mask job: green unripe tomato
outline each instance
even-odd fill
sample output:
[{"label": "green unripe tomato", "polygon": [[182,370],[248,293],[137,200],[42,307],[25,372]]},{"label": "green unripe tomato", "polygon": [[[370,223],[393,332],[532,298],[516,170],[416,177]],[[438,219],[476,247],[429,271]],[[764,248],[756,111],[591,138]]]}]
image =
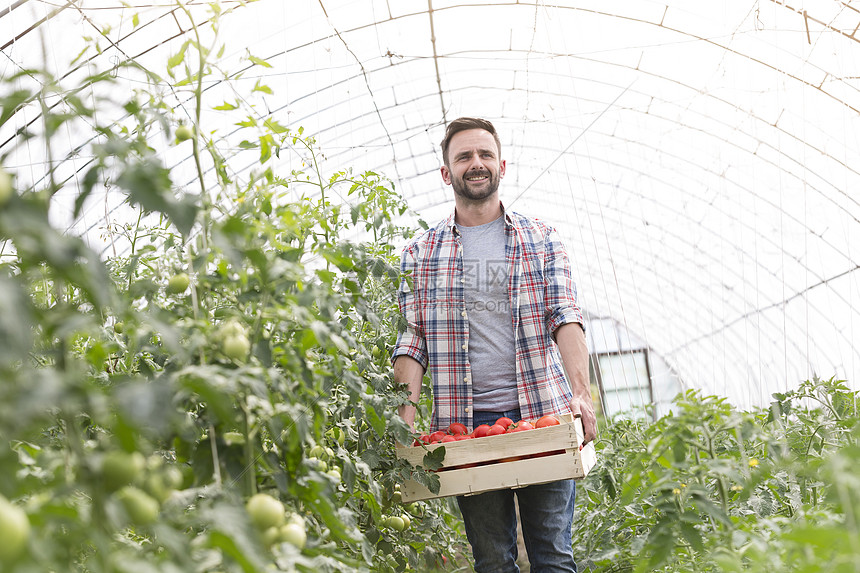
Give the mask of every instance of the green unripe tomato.
[{"label": "green unripe tomato", "polygon": [[223,438],[225,442],[229,445],[242,445],[246,443],[246,439],[244,433],[233,431],[223,433]]},{"label": "green unripe tomato", "polygon": [[246,509],[252,522],[258,530],[264,531],[271,527],[279,527],[285,523],[285,508],[281,502],[268,494],[259,493],[251,497],[246,504]]},{"label": "green unripe tomato", "polygon": [[135,482],[141,474],[146,465],[146,458],[139,452],[128,453],[123,451],[112,451],[107,453],[102,457],[101,474],[105,488],[109,491],[115,491],[121,487]]},{"label": "green unripe tomato", "polygon": [[224,339],[222,345],[222,351],[224,355],[233,360],[242,361],[246,359],[250,350],[250,343],[247,337],[243,334],[241,335],[233,336],[229,336]]},{"label": "green unripe tomato", "polygon": [[308,457],[311,458],[321,459],[326,455],[326,451],[323,447],[319,445],[315,445],[310,449],[308,453]]},{"label": "green unripe tomato", "polygon": [[267,528],[264,532],[263,530],[261,537],[264,544],[269,547],[280,541],[280,528],[275,526]]},{"label": "green unripe tomato", "polygon": [[300,549],[304,548],[307,538],[306,530],[300,525],[296,523],[288,523],[280,527],[279,536],[280,541],[289,543]]},{"label": "green unripe tomato", "polygon": [[174,490],[179,489],[182,487],[184,480],[184,476],[182,470],[175,465],[171,464],[166,466],[163,471],[162,476],[164,484],[169,490]]},{"label": "green unripe tomato", "polygon": [[341,446],[343,446],[345,441],[345,433],[340,427],[334,427],[329,429],[326,433],[326,437],[333,441],[337,442]]},{"label": "green unripe tomato", "polygon": [[14,189],[11,175],[6,171],[0,167],[0,206],[4,205],[10,201],[14,193]]},{"label": "green unripe tomato", "polygon": [[143,485],[145,490],[157,500],[161,503],[165,502],[175,490],[181,487],[184,479],[181,471],[175,464],[163,465],[160,461],[156,464],[150,464],[150,469]]},{"label": "green unripe tomato", "polygon": [[144,482],[143,486],[146,492],[158,501],[162,503],[169,498],[171,491],[167,488],[161,475],[157,473],[154,473],[147,476]]},{"label": "green unripe tomato", "polygon": [[114,331],[114,332],[118,334],[122,334],[125,330],[125,326],[123,322],[120,321],[116,321],[113,327]]},{"label": "green unripe tomato", "polygon": [[238,319],[232,318],[225,321],[218,329],[218,336],[224,339],[231,337],[237,337],[242,336],[247,337],[246,330],[242,323]]},{"label": "green unripe tomato", "polygon": [[12,504],[0,495],[0,562],[11,561],[18,557],[24,550],[30,537],[30,522],[24,510]]},{"label": "green unripe tomato", "polygon": [[170,278],[165,291],[169,294],[180,294],[185,292],[188,288],[190,284],[190,278],[187,273],[182,272],[175,275]]},{"label": "green unripe tomato", "polygon": [[293,523],[299,525],[302,529],[306,529],[305,519],[300,515],[292,513],[287,517],[287,523]]},{"label": "green unripe tomato", "polygon": [[407,514],[403,514],[399,517],[403,520],[404,524],[404,529],[408,528],[411,524],[411,520]]},{"label": "green unripe tomato", "polygon": [[405,527],[405,523],[402,517],[396,516],[390,516],[386,519],[385,523],[387,526],[397,531],[403,531]]},{"label": "green unripe tomato", "polygon": [[400,491],[399,490],[395,490],[392,494],[392,502],[395,503],[401,503],[402,499],[402,495]]},{"label": "green unripe tomato", "polygon": [[184,124],[180,124],[176,129],[175,134],[176,139],[179,143],[190,139],[193,137],[194,133],[193,129],[189,126]]},{"label": "green unripe tomato", "polygon": [[418,502],[413,502],[406,505],[405,509],[414,516],[419,518],[424,515],[424,507]]},{"label": "green unripe tomato", "polygon": [[312,465],[313,468],[322,473],[328,472],[328,464],[324,460],[316,459],[312,459],[315,461]]},{"label": "green unripe tomato", "polygon": [[134,486],[126,486],[117,492],[117,497],[125,509],[128,515],[133,522],[140,525],[148,525],[153,523],[157,520],[160,510],[160,505],[158,501],[143,491]]}]

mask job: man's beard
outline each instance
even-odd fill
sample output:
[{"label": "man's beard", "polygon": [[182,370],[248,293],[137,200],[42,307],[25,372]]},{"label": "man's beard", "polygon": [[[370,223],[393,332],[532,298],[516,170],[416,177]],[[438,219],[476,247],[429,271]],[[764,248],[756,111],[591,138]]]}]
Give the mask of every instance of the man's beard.
[{"label": "man's beard", "polygon": [[[481,202],[494,194],[498,189],[500,182],[500,178],[497,173],[487,170],[469,172],[460,178],[452,177],[452,187],[455,193],[462,198],[474,202]],[[474,190],[469,187],[469,182],[464,178],[474,176],[485,176],[489,176],[489,180],[485,188],[478,190]]]}]

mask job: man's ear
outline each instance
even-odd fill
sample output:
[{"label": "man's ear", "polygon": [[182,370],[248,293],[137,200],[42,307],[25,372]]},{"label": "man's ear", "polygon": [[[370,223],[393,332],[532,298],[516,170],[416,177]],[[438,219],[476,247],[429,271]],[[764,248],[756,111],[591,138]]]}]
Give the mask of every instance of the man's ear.
[{"label": "man's ear", "polygon": [[506,172],[506,160],[501,160],[500,162],[499,173],[499,177],[500,179],[504,177]]},{"label": "man's ear", "polygon": [[441,175],[443,180],[446,185],[451,185],[451,175],[449,169],[444,164],[440,169]]}]

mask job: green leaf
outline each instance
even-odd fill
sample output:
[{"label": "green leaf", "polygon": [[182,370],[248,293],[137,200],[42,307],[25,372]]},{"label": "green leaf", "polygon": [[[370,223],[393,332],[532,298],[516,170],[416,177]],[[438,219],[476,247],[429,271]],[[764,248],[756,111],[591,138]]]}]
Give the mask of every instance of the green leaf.
[{"label": "green leaf", "polygon": [[698,552],[704,552],[705,548],[701,533],[696,528],[696,527],[689,523],[680,523],[680,531],[683,538]]},{"label": "green leaf", "polygon": [[248,58],[253,64],[261,66],[268,68],[272,68],[272,65],[265,60],[250,54],[249,54]]},{"label": "green leaf", "polygon": [[190,40],[186,40],[182,45],[179,51],[168,59],[167,65],[168,73],[171,77],[174,77],[172,70],[183,62],[184,60],[187,49],[190,43]]},{"label": "green leaf", "polygon": [[0,99],[0,106],[2,106],[2,112],[0,112],[0,126],[4,125],[17,111],[22,104],[30,100],[33,95],[29,90],[15,90]]},{"label": "green leaf", "polygon": [[441,468],[445,457],[445,446],[439,446],[425,454],[422,460],[422,466],[425,470],[434,471]]},{"label": "green leaf", "polygon": [[272,146],[274,142],[273,138],[271,134],[266,134],[260,137],[260,163],[265,163],[271,158],[271,154]]},{"label": "green leaf", "polygon": [[260,83],[259,79],[252,90],[254,92],[262,92],[273,96],[273,90],[269,86]]},{"label": "green leaf", "polygon": [[269,118],[264,121],[264,126],[276,134],[282,134],[286,133],[290,130],[285,127],[275,120],[271,118]]},{"label": "green leaf", "polygon": [[100,165],[96,165],[87,170],[81,184],[81,190],[74,203],[73,212],[73,218],[77,219],[79,217],[85,201],[91,193],[98,180],[102,166]]},{"label": "green leaf", "polygon": [[385,435],[385,420],[381,417],[372,404],[368,404],[365,410],[367,418],[377,435],[381,437]]},{"label": "green leaf", "polygon": [[215,110],[224,111],[228,111],[238,109],[239,106],[225,101],[225,102],[220,105],[216,106],[211,109]]},{"label": "green leaf", "polygon": [[154,212],[160,212],[167,216],[170,220],[183,235],[188,235],[195,221],[198,209],[193,198],[186,198],[178,199],[173,194],[168,170],[162,166],[156,158],[150,157],[126,167],[115,183],[129,192],[129,198],[132,203],[140,205],[145,211]]}]

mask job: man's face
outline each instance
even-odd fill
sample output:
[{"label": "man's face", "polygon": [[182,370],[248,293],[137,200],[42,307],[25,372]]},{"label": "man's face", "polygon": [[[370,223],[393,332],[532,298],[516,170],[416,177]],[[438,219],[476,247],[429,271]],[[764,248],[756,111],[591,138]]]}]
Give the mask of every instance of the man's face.
[{"label": "man's face", "polygon": [[451,185],[456,195],[471,202],[480,202],[488,199],[497,193],[500,181],[504,177],[506,164],[499,156],[499,150],[492,134],[482,129],[471,129],[456,133],[449,142],[448,151],[448,164],[441,167],[442,177],[445,183]]}]

